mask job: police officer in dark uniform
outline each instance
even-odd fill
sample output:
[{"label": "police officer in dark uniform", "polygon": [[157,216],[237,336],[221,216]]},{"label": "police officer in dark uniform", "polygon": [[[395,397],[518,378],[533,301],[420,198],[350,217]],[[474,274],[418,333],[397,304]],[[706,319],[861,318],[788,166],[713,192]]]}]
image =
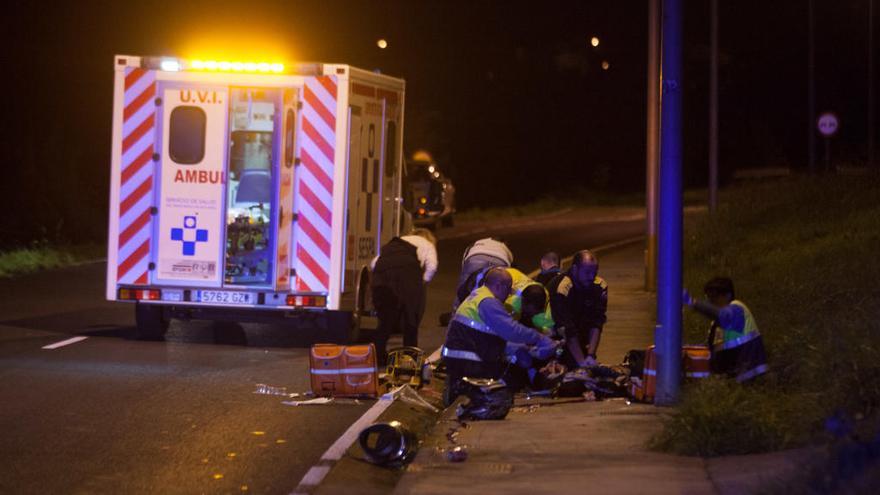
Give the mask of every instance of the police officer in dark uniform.
[{"label": "police officer in dark uniform", "polygon": [[446,404],[450,403],[462,392],[461,381],[464,377],[498,379],[503,375],[508,365],[505,359],[507,342],[526,344],[535,347],[538,358],[547,359],[554,351],[557,345],[553,340],[514,320],[504,307],[504,302],[511,292],[512,278],[505,268],[496,267],[488,271],[483,285],[475,289],[459,306],[449,325],[446,339],[442,352],[447,371]]},{"label": "police officer in dark uniform", "polygon": [[596,366],[596,355],[603,326],[606,322],[607,300],[607,284],[602,278],[597,276],[599,266],[597,258],[588,250],[583,250],[575,254],[570,269],[556,276],[547,286],[550,294],[550,303],[556,331],[565,336],[567,352],[564,359],[566,366],[583,367]]}]

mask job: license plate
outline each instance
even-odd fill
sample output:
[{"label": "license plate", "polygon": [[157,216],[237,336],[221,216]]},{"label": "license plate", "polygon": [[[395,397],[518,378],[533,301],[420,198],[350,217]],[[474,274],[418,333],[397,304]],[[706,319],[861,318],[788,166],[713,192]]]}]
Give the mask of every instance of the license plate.
[{"label": "license plate", "polygon": [[245,292],[224,291],[206,290],[202,290],[200,293],[200,302],[207,303],[236,304],[253,304],[254,294]]}]

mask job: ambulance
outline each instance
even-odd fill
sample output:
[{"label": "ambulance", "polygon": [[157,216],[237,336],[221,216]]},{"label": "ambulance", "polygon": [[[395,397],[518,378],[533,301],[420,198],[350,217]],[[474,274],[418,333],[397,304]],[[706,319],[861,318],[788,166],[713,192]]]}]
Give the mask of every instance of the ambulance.
[{"label": "ambulance", "polygon": [[292,328],[318,328],[320,341],[345,342],[355,336],[362,316],[370,313],[369,264],[381,245],[400,233],[408,217],[401,207],[402,148],[405,81],[342,64],[284,64],[117,55],[115,60],[109,228],[106,299],[133,303],[139,338],[162,338],[172,318],[228,320],[243,322],[283,321]]}]

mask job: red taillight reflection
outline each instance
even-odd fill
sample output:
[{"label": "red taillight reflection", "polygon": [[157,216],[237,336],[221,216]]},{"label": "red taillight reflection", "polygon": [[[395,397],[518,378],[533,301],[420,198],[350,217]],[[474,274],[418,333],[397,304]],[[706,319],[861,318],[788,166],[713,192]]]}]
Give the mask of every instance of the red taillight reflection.
[{"label": "red taillight reflection", "polygon": [[118,299],[123,300],[161,300],[161,291],[157,289],[131,289],[121,288],[118,292]]},{"label": "red taillight reflection", "polygon": [[287,306],[300,307],[326,307],[326,296],[314,295],[301,295],[289,294],[286,299]]}]

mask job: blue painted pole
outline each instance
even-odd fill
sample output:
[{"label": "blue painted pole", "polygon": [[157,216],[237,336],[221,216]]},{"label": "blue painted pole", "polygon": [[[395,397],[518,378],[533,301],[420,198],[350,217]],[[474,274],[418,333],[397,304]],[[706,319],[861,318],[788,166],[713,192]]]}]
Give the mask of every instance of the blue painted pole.
[{"label": "blue painted pole", "polygon": [[657,357],[657,384],[655,404],[665,406],[674,404],[678,401],[680,384],[682,314],[681,307],[682,277],[682,134],[681,130],[682,82],[682,11],[681,0],[664,0],[662,9],[661,122],[660,198],[658,252],[657,312],[658,325],[655,337],[655,350]]}]

